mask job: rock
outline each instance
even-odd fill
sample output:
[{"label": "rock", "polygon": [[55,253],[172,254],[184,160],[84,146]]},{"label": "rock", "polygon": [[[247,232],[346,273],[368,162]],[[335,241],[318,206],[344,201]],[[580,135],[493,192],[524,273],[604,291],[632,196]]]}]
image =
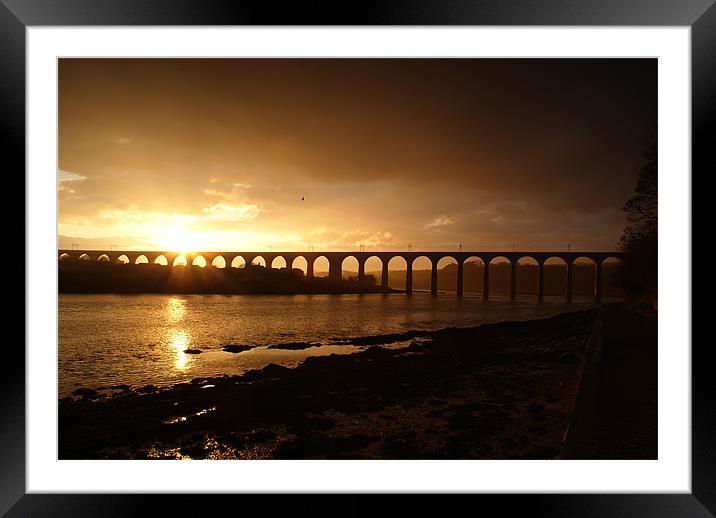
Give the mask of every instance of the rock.
[{"label": "rock", "polygon": [[99,394],[96,390],[89,388],[79,388],[72,393],[76,395],[84,397],[95,397],[99,396]]},{"label": "rock", "polygon": [[253,369],[246,372],[242,375],[242,379],[246,381],[257,381],[255,380],[279,377],[284,374],[291,371],[289,368],[274,364],[269,364],[259,370]]},{"label": "rock", "polygon": [[223,351],[228,352],[235,353],[239,353],[253,348],[253,346],[244,345],[230,344],[226,344],[222,349]]},{"label": "rock", "polygon": [[251,442],[263,442],[268,441],[273,439],[277,436],[273,431],[269,430],[259,430],[257,431],[253,431],[246,435],[246,439]]},{"label": "rock", "polygon": [[275,349],[296,350],[300,350],[309,348],[314,347],[318,347],[323,344],[316,342],[291,342],[289,343],[272,345],[268,346],[268,349]]},{"label": "rock", "polygon": [[202,351],[198,349],[193,349],[189,348],[191,349],[185,349],[183,352],[186,354],[200,354]]},{"label": "rock", "polygon": [[291,371],[291,369],[283,366],[277,365],[272,363],[267,365],[261,369],[262,374],[266,376],[279,376]]},{"label": "rock", "polygon": [[154,385],[150,384],[136,389],[137,394],[138,393],[142,393],[143,394],[156,392],[159,389]]}]

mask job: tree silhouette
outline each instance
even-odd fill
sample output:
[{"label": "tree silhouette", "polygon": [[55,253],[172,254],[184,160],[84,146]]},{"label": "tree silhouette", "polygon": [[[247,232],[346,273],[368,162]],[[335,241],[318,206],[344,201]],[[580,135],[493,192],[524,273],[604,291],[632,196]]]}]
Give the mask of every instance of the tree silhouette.
[{"label": "tree silhouette", "polygon": [[626,213],[627,225],[620,241],[620,247],[625,253],[620,275],[621,282],[628,296],[633,299],[645,297],[656,307],[657,295],[658,222],[658,148],[655,130],[646,139],[643,153],[645,160],[640,169],[634,196],[627,201],[622,209]]}]

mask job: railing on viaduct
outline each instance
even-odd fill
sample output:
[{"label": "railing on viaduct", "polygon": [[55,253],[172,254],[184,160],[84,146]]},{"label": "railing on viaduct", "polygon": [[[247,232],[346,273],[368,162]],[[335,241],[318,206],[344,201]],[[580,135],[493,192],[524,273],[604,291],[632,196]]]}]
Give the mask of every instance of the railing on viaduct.
[{"label": "railing on viaduct", "polygon": [[272,267],[274,260],[282,257],[287,267],[293,268],[295,260],[302,258],[306,261],[306,275],[310,278],[314,276],[314,262],[324,256],[329,264],[329,279],[340,280],[342,276],[342,266],[345,259],[354,257],[358,263],[358,281],[364,280],[366,262],[373,257],[379,258],[382,264],[381,287],[388,289],[388,264],[394,258],[402,258],[406,263],[405,291],[409,294],[413,292],[413,264],[417,258],[427,258],[431,264],[431,293],[437,294],[438,262],[444,258],[453,258],[457,264],[457,281],[456,290],[459,297],[463,294],[463,271],[465,262],[470,259],[480,259],[483,264],[483,294],[486,299],[489,295],[490,264],[494,259],[503,258],[511,264],[510,295],[513,300],[516,294],[516,275],[517,263],[522,259],[530,258],[538,263],[538,297],[541,301],[544,296],[544,265],[547,260],[554,258],[564,261],[567,268],[567,299],[572,299],[573,291],[573,271],[575,260],[585,258],[591,260],[595,265],[594,296],[601,300],[603,290],[602,281],[602,265],[608,259],[622,259],[622,253],[614,251],[598,252],[463,252],[317,252],[185,252],[151,251],[93,250],[59,249],[58,256],[59,260],[68,259],[100,260],[119,262],[123,255],[128,263],[135,264],[143,257],[150,263],[156,262],[160,257],[164,257],[168,265],[173,265],[176,259],[182,256],[190,266],[196,258],[203,257],[208,267],[218,256],[223,259],[226,267],[230,267],[236,258],[242,258],[246,265],[252,265],[258,259],[264,259],[266,267]]}]

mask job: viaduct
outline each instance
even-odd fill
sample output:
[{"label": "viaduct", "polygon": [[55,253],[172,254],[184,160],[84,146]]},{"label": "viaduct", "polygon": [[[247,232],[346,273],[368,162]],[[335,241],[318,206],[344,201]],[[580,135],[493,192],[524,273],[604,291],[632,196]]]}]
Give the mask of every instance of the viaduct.
[{"label": "viaduct", "polygon": [[237,258],[243,258],[245,265],[251,265],[262,259],[267,267],[273,267],[274,261],[280,257],[284,260],[287,267],[293,268],[295,260],[302,258],[306,261],[307,267],[306,275],[310,278],[314,276],[314,262],[321,257],[325,257],[329,264],[329,279],[341,280],[343,261],[348,258],[355,258],[358,263],[358,279],[362,281],[365,276],[365,265],[367,260],[373,257],[380,259],[382,266],[381,287],[388,289],[388,264],[392,258],[402,258],[406,263],[406,294],[412,294],[413,263],[420,257],[425,257],[430,261],[432,269],[431,284],[431,293],[437,294],[438,262],[444,258],[453,258],[457,263],[457,296],[463,295],[463,266],[470,259],[480,259],[484,266],[483,294],[486,299],[489,295],[490,264],[494,260],[500,258],[506,259],[511,265],[511,298],[515,299],[516,289],[516,271],[518,260],[525,258],[531,258],[538,263],[538,296],[541,301],[544,296],[544,263],[549,259],[555,258],[565,262],[567,269],[567,299],[572,300],[573,283],[572,279],[574,262],[578,259],[588,259],[595,264],[594,296],[599,300],[602,296],[602,265],[608,259],[621,259],[623,254],[615,251],[601,252],[461,252],[385,252],[187,252],[153,251],[93,250],[59,249],[58,255],[59,260],[71,259],[80,260],[119,262],[133,264],[146,261],[150,263],[161,262],[162,256],[168,265],[173,265],[180,256],[186,260],[186,264],[190,265],[201,256],[209,266],[218,258],[222,258],[226,267],[231,267]]}]

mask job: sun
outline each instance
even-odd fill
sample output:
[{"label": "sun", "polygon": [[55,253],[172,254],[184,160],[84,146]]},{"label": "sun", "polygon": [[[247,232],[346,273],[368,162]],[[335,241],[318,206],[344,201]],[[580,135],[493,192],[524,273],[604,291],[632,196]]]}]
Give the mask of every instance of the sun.
[{"label": "sun", "polygon": [[192,252],[199,251],[200,246],[199,237],[195,233],[181,229],[167,229],[155,238],[156,245],[163,250],[175,252]]}]

